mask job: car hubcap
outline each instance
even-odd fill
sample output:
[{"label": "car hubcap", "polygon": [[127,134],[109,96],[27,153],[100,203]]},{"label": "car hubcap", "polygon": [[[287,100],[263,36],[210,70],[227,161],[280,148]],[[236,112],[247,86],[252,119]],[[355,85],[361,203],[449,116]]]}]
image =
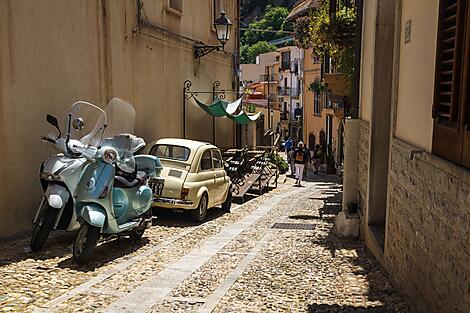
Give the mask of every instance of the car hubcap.
[{"label": "car hubcap", "polygon": [[80,255],[83,252],[86,240],[87,228],[87,227],[85,224],[80,230],[77,237],[76,248],[75,250],[76,254],[76,255]]},{"label": "car hubcap", "polygon": [[205,211],[206,205],[206,199],[204,196],[201,200],[200,211],[200,215],[203,216]]}]

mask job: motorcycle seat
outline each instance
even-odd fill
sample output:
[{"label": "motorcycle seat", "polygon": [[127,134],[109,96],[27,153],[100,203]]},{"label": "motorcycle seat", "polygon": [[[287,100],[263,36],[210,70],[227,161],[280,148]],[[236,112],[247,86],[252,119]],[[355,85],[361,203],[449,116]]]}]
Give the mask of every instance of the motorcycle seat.
[{"label": "motorcycle seat", "polygon": [[147,180],[147,176],[146,172],[142,171],[137,171],[136,174],[128,177],[119,175],[115,176],[114,182],[114,186],[120,188],[132,188],[140,186],[145,185],[145,184]]}]

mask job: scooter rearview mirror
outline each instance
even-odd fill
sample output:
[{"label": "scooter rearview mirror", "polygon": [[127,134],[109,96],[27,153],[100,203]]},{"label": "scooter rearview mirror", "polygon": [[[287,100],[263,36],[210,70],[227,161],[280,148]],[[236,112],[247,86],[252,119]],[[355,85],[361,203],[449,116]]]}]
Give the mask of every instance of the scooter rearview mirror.
[{"label": "scooter rearview mirror", "polygon": [[58,119],[52,115],[51,114],[47,114],[46,119],[47,122],[56,128],[59,132],[60,135],[61,133],[59,126]]}]

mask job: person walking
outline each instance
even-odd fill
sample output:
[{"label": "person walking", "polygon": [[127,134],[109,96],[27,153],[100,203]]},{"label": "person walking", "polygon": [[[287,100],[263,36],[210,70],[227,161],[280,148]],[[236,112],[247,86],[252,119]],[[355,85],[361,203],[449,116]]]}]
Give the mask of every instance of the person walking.
[{"label": "person walking", "polygon": [[313,160],[314,174],[318,174],[319,167],[321,162],[321,149],[320,145],[316,144],[314,149],[313,156]]},{"label": "person walking", "polygon": [[306,160],[303,172],[303,176],[306,177],[307,177],[308,169],[309,169],[309,165],[311,161],[311,157],[310,150],[307,146],[308,145],[304,145],[304,149],[306,156]]},{"label": "person walking", "polygon": [[291,177],[295,177],[295,167],[294,158],[295,150],[293,149],[287,153],[287,161],[290,167],[290,173]]},{"label": "person walking", "polygon": [[297,186],[301,186],[301,182],[303,178],[303,173],[305,165],[307,161],[307,156],[305,151],[303,142],[299,142],[297,147],[298,148],[294,150],[294,157],[293,155],[295,166],[295,175],[296,181],[295,185]]},{"label": "person walking", "polygon": [[293,141],[292,143],[292,139],[289,137],[285,143],[285,149],[288,156],[289,154],[290,150],[291,152]]}]

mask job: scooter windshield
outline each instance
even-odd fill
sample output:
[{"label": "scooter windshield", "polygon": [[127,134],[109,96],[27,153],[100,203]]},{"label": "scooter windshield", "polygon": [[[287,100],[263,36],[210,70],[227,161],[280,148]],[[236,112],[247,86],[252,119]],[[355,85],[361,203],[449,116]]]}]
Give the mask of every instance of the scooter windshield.
[{"label": "scooter windshield", "polygon": [[98,147],[104,139],[123,133],[133,133],[135,122],[135,111],[132,105],[118,98],[112,98],[104,110],[90,103],[80,101],[73,105],[71,111],[71,130],[70,134],[72,139],[80,140],[83,145]]}]

